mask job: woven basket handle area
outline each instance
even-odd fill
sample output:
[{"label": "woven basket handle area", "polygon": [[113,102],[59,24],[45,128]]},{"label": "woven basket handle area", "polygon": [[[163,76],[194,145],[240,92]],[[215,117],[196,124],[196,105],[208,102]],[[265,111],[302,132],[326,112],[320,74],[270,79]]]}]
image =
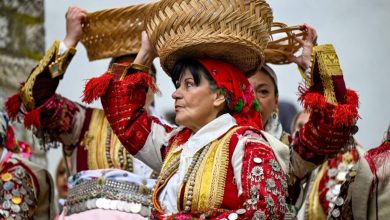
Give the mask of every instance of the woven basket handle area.
[{"label": "woven basket handle area", "polygon": [[294,36],[305,40],[307,33],[301,30],[300,26],[287,26],[286,24],[279,22],[273,22],[271,29],[271,36],[272,40],[270,41],[265,50],[265,57],[267,63],[278,64],[287,64],[291,62],[286,58],[297,52],[302,46],[294,39]]}]

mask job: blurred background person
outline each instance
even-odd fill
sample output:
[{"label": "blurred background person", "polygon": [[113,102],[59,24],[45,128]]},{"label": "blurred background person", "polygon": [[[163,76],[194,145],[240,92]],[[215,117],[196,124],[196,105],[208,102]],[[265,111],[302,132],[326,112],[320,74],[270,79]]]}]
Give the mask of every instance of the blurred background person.
[{"label": "blurred background person", "polygon": [[[57,166],[55,178],[56,190],[57,190],[56,195],[57,193],[57,212],[58,214],[62,212],[63,207],[68,194],[68,186],[67,184],[69,172],[67,171],[72,169],[71,164],[71,158],[67,157],[64,157],[67,159],[61,158]],[[65,160],[67,161],[67,165],[65,164]]]},{"label": "blurred background person", "polygon": [[47,170],[31,162],[26,158],[22,158],[23,150],[20,148],[19,143],[16,139],[13,129],[9,122],[8,116],[1,112],[0,113],[0,192],[1,198],[0,219],[43,219],[41,220],[53,219],[55,214],[54,201],[54,185],[51,177]]}]

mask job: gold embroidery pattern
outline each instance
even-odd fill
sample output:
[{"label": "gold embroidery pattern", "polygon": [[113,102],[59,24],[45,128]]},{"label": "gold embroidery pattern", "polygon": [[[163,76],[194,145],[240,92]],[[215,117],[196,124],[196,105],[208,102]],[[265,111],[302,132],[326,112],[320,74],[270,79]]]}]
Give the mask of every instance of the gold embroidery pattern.
[{"label": "gold embroidery pattern", "polygon": [[40,61],[38,65],[33,71],[30,75],[25,84],[21,89],[20,94],[22,100],[24,104],[27,108],[27,110],[31,110],[35,108],[35,103],[32,92],[33,92],[33,87],[35,83],[35,81],[38,75],[42,73],[52,59],[58,52],[58,50],[60,42],[59,41],[55,41],[51,47],[49,49],[45,55]]},{"label": "gold embroidery pattern", "polygon": [[161,171],[154,188],[152,196],[152,201],[153,205],[157,212],[158,212],[163,215],[163,211],[160,204],[158,200],[158,196],[160,192],[165,186],[168,182],[171,177],[177,172],[179,166],[179,162],[181,150],[182,149],[177,147],[180,140],[180,137],[176,137],[170,148],[164,161],[162,167]]},{"label": "gold embroidery pattern", "polygon": [[97,169],[108,168],[108,164],[105,155],[105,145],[107,137],[107,133],[106,130],[107,126],[103,111],[95,110],[92,114],[88,131],[89,136],[93,136],[91,143],[87,146],[88,152],[88,169],[92,170]]},{"label": "gold embroidery pattern", "polygon": [[319,193],[320,195],[319,189],[319,185],[322,177],[327,170],[327,163],[324,163],[321,168],[321,169],[316,176],[315,180],[314,180],[312,188],[309,194],[309,201],[306,208],[306,212],[305,214],[308,218],[309,219],[327,219],[326,216],[325,212],[322,207],[319,198],[320,198]]},{"label": "gold embroidery pattern", "polygon": [[[222,139],[216,140],[212,142],[210,147],[204,159],[201,163],[199,169],[195,169],[196,175],[193,193],[192,206],[192,210],[206,210],[211,207],[215,208],[219,208],[222,203],[224,194],[224,190],[229,159],[228,157],[229,153],[229,146],[232,135],[240,128],[238,127],[232,129],[224,135]],[[188,189],[188,183],[186,187]]]},{"label": "gold embroidery pattern", "polygon": [[343,75],[342,71],[340,67],[339,60],[333,45],[329,44],[320,45],[313,48],[314,55],[314,64],[318,65],[319,74],[324,87],[324,94],[326,101],[333,104],[337,104],[337,99],[336,99],[332,77],[338,75]]},{"label": "gold embroidery pattern", "polygon": [[[34,69],[25,83],[25,85],[21,88],[20,95],[23,102],[29,111],[35,108],[35,102],[33,96],[33,87],[35,83],[37,77],[44,71],[46,67],[48,67],[52,77],[53,78],[60,76],[64,73],[66,69],[72,58],[76,52],[76,49],[72,48],[68,49],[60,58],[58,53],[60,41],[55,41],[51,47],[48,50],[45,55],[40,61],[36,68]],[[54,59],[53,63],[49,63]]]},{"label": "gold embroidery pattern", "polygon": [[94,110],[92,114],[88,132],[86,134],[82,142],[85,146],[88,152],[88,168],[93,170],[94,169],[99,169],[114,168],[126,170],[132,172],[134,171],[133,162],[133,158],[122,145],[118,138],[113,133],[111,129],[103,111],[101,110]]}]

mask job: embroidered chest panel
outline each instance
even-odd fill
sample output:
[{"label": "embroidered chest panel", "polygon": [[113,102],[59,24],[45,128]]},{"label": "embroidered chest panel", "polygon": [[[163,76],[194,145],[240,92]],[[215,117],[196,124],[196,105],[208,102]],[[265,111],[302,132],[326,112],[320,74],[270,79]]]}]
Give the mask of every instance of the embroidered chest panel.
[{"label": "embroidered chest panel", "polygon": [[[220,207],[224,199],[226,177],[230,159],[229,158],[229,148],[231,137],[239,128],[233,128],[220,138],[210,143],[197,152],[194,156],[191,164],[186,173],[183,181],[180,187],[177,199],[177,206],[179,210],[206,210],[211,207],[216,208]],[[159,194],[169,180],[178,170],[180,160],[181,148],[176,145],[182,141],[174,141],[169,152],[164,162],[160,177],[157,182],[153,197],[153,202],[155,207],[158,211],[163,212],[157,200]]]}]

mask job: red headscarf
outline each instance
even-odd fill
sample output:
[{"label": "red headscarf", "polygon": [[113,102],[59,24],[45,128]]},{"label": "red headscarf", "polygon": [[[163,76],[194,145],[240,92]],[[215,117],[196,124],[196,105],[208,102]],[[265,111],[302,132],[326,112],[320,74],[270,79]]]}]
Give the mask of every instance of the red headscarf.
[{"label": "red headscarf", "polygon": [[225,97],[226,102],[231,114],[236,120],[238,125],[243,126],[250,126],[259,129],[263,129],[259,109],[259,104],[255,97],[252,87],[244,73],[234,66],[225,62],[219,60],[209,59],[197,59],[202,65],[210,74]]}]

